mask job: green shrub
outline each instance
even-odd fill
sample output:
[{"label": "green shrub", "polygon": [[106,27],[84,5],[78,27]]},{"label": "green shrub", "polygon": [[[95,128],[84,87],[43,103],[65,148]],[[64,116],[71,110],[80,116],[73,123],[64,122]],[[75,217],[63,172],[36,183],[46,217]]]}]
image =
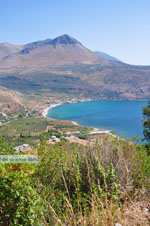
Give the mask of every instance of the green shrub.
[{"label": "green shrub", "polygon": [[11,226],[23,226],[38,225],[42,225],[42,221],[41,220],[40,215],[42,212],[42,206],[40,206],[39,196],[35,189],[32,186],[32,175],[34,172],[33,167],[29,165],[15,164],[6,164],[0,166],[0,176],[1,174],[0,181],[0,225]]}]

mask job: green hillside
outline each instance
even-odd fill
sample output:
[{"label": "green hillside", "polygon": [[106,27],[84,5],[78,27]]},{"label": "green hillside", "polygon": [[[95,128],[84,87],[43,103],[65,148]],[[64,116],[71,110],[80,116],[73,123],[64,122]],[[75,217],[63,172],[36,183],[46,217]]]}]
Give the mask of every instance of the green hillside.
[{"label": "green hillside", "polygon": [[17,120],[9,121],[11,122],[7,123],[2,126],[0,126],[0,136],[2,136],[7,143],[12,143],[19,144],[28,143],[32,145],[37,145],[39,142],[42,135],[50,130],[55,130],[59,132],[60,133],[70,131],[79,131],[84,135],[88,133],[91,129],[87,127],[85,127],[77,126],[72,123],[68,121],[50,119],[46,119],[41,117],[31,117],[29,118],[21,118]]}]

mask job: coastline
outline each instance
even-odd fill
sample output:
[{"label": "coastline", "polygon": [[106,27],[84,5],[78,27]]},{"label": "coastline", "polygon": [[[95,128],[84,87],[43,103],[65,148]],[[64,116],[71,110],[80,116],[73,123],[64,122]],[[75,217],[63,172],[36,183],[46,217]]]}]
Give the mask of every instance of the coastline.
[{"label": "coastline", "polygon": [[[45,108],[43,112],[42,111],[42,116],[45,118],[47,118],[48,110],[56,107],[64,104],[72,104],[82,102],[88,102],[93,100],[91,99],[78,100],[74,100],[74,98],[72,101],[68,101],[60,102],[56,104],[51,104],[49,107]],[[73,124],[78,125],[79,125],[77,122],[71,121]]]},{"label": "coastline", "polygon": [[45,118],[47,118],[48,111],[51,109],[61,105],[65,103],[59,102],[61,103],[55,104],[53,104],[43,110],[45,111],[42,112],[42,116]]},{"label": "coastline", "polygon": [[71,122],[75,125],[80,126],[82,126],[77,123],[78,122],[73,121],[69,121]]},{"label": "coastline", "polygon": [[[92,135],[96,134],[94,135],[99,134],[106,134],[110,135],[114,137],[118,137],[118,136],[111,133],[111,130],[108,130],[101,128],[102,129],[98,128],[90,127],[93,128],[93,131],[88,134],[92,134],[90,135],[94,134]],[[46,108],[44,110],[42,113],[42,114],[44,118],[48,118],[47,115],[49,110],[58,106],[65,104],[67,102],[61,102],[57,104],[53,104]],[[74,125],[79,126],[83,126],[74,121],[69,121],[72,122]],[[75,103],[74,101],[73,103]],[[67,104],[69,104],[68,102]]]},{"label": "coastline", "polygon": [[[52,105],[44,109],[44,112],[43,110],[42,114],[44,118],[48,118],[47,115],[48,115],[48,111],[51,109],[64,104],[66,103],[61,102],[57,104],[52,104]],[[75,125],[80,126],[77,122],[73,121],[69,121],[71,122]]]}]

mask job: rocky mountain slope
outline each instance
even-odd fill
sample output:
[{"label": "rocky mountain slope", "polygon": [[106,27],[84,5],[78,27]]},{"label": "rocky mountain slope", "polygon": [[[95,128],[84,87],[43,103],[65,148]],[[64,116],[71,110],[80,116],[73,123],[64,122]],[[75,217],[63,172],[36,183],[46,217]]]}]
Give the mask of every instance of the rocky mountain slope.
[{"label": "rocky mountain slope", "polygon": [[5,72],[14,72],[33,71],[37,71],[42,70],[49,71],[49,68],[53,66],[62,66],[60,65],[79,63],[85,64],[98,63],[105,64],[107,61],[96,54],[82,45],[81,43],[67,35],[63,35],[59,37],[51,40],[52,39],[46,39],[48,40],[34,42],[26,45],[19,51],[17,52],[13,52],[4,57],[0,60],[0,71]]},{"label": "rocky mountain slope", "polygon": [[0,59],[0,85],[8,88],[18,90],[22,92],[35,92],[39,93],[47,91],[58,93],[64,93],[68,95],[72,95],[85,97],[89,97],[95,99],[129,99],[150,98],[150,90],[149,86],[150,82],[150,66],[138,66],[130,65],[120,62],[106,59],[85,47],[78,41],[68,35],[63,35],[54,39],[48,39],[27,44],[23,46],[15,46],[9,45],[9,51],[5,51],[0,48]]}]

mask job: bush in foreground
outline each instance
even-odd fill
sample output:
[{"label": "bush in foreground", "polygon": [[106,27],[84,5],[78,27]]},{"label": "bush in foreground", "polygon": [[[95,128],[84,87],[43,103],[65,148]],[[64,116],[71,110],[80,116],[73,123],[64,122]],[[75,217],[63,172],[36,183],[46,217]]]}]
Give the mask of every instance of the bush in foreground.
[{"label": "bush in foreground", "polygon": [[[70,144],[63,140],[49,148],[43,139],[38,149],[38,155],[39,161],[37,165],[14,164],[8,165],[1,165],[0,206],[0,219],[2,225],[70,225],[89,225],[113,225],[117,222],[123,225],[149,225],[150,218],[146,209],[149,199],[150,177],[150,157],[144,149],[142,145],[133,144],[129,141],[122,140],[116,137],[107,137],[93,144],[84,147],[77,144]],[[12,207],[10,211],[9,206]],[[7,220],[8,223],[4,224]]]}]

